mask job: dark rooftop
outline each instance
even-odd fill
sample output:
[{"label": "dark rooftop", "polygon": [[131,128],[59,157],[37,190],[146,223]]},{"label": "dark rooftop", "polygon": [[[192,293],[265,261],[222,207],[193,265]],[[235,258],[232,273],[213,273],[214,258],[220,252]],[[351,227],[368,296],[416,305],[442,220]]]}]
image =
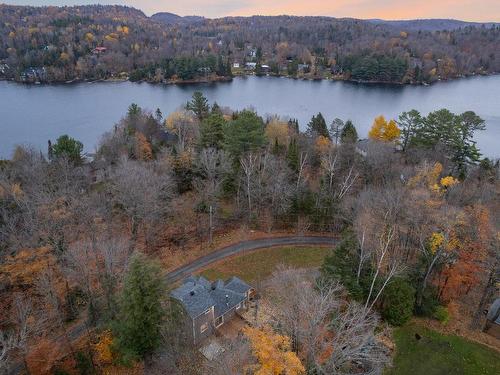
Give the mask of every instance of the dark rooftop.
[{"label": "dark rooftop", "polygon": [[181,302],[188,314],[193,318],[195,318],[210,308],[214,307],[216,317],[220,316],[233,308],[242,301],[246,299],[246,292],[252,288],[239,278],[234,277],[226,282],[218,280],[211,284],[206,278],[201,276],[197,277],[192,276],[184,280],[181,286],[171,292],[171,296]]}]

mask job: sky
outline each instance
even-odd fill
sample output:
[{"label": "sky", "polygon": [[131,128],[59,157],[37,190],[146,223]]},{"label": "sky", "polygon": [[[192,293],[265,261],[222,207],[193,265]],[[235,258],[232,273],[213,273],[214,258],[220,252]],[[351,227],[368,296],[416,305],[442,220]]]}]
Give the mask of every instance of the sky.
[{"label": "sky", "polygon": [[243,16],[254,15],[278,15],[282,14],[297,15],[315,15],[339,17],[395,19],[435,18],[451,18],[469,21],[490,22],[500,22],[500,0],[182,0],[178,1],[166,0],[127,0],[123,1],[113,0],[0,0],[0,2],[17,5],[76,5],[100,3],[105,4],[118,4],[132,6],[142,10],[148,15],[162,11],[170,12],[182,15],[198,15],[213,18],[239,15]]}]

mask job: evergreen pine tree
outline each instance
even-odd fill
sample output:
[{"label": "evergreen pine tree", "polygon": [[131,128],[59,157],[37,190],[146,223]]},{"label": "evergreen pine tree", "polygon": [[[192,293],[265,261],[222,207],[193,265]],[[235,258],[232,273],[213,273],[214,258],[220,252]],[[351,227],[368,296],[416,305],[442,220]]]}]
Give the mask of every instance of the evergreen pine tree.
[{"label": "evergreen pine tree", "polygon": [[159,125],[160,124],[161,124],[163,119],[163,115],[160,109],[161,108],[157,108],[155,112],[155,118]]},{"label": "evergreen pine tree", "polygon": [[212,109],[212,113],[205,119],[203,121],[200,127],[200,146],[203,148],[209,148],[209,147],[218,149],[222,148],[223,143],[224,139],[224,128],[226,121],[219,110],[215,109],[215,103]]},{"label": "evergreen pine tree", "polygon": [[128,272],[125,277],[123,289],[120,296],[118,316],[112,327],[116,338],[115,348],[121,355],[124,362],[141,358],[152,352],[159,346],[161,337],[160,330],[164,316],[164,312],[161,301],[166,298],[166,290],[159,265],[138,252],[132,256]]},{"label": "evergreen pine tree", "polygon": [[209,110],[209,106],[207,98],[206,98],[201,91],[197,91],[193,93],[191,101],[187,102],[186,109],[191,111],[197,116],[200,121],[207,117]]},{"label": "evergreen pine tree", "polygon": [[221,109],[217,102],[214,102],[211,108],[211,114],[215,114],[216,113],[221,115],[223,114]]},{"label": "evergreen pine tree", "polygon": [[266,142],[266,138],[264,132],[265,125],[261,117],[254,112],[249,110],[245,110],[233,115],[236,118],[224,127],[224,148],[233,155],[236,161],[243,153],[257,150],[263,147]]},{"label": "evergreen pine tree", "polygon": [[330,135],[327,128],[326,122],[322,114],[318,112],[318,115],[312,117],[311,121],[308,123],[308,127],[307,132],[311,135],[316,137],[317,136],[322,136],[326,138],[330,139]]},{"label": "evergreen pine tree", "polygon": [[296,140],[293,138],[290,143],[287,153],[287,158],[288,164],[291,169],[296,172],[298,172],[299,166],[299,152]]},{"label": "evergreen pine tree", "polygon": [[358,138],[357,130],[351,120],[347,120],[341,134],[341,142],[344,143],[353,143],[357,142]]}]

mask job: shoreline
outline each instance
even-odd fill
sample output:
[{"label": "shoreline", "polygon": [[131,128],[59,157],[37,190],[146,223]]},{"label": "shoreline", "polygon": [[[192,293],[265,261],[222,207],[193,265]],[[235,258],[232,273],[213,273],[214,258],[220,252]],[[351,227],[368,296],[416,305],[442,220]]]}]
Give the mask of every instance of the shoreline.
[{"label": "shoreline", "polygon": [[230,82],[235,78],[258,77],[269,77],[273,78],[308,81],[321,81],[342,82],[359,85],[377,85],[402,87],[409,86],[431,86],[440,83],[457,81],[477,77],[486,77],[500,75],[500,72],[490,72],[492,73],[462,75],[458,77],[444,79],[440,78],[432,82],[405,82],[375,81],[357,80],[340,77],[323,77],[319,78],[315,77],[292,77],[284,75],[267,74],[259,75],[252,73],[236,74],[232,76],[228,76],[205,79],[177,80],[168,80],[164,82],[155,82],[147,80],[132,81],[128,78],[110,78],[90,80],[91,79],[76,79],[65,81],[39,82],[24,82],[13,79],[0,77],[0,81],[12,82],[16,84],[29,86],[68,85],[72,85],[84,83],[120,83],[124,82],[137,83],[146,83],[154,85],[185,85],[210,84],[225,82]]}]

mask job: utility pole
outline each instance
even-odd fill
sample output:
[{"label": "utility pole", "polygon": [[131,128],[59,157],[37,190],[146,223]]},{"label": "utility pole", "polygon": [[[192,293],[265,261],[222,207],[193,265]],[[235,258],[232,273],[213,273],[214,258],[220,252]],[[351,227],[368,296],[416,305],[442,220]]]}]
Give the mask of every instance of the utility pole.
[{"label": "utility pole", "polygon": [[213,228],[213,207],[214,206],[210,205],[209,210],[209,243],[212,244],[212,238],[213,236],[212,232]]}]

